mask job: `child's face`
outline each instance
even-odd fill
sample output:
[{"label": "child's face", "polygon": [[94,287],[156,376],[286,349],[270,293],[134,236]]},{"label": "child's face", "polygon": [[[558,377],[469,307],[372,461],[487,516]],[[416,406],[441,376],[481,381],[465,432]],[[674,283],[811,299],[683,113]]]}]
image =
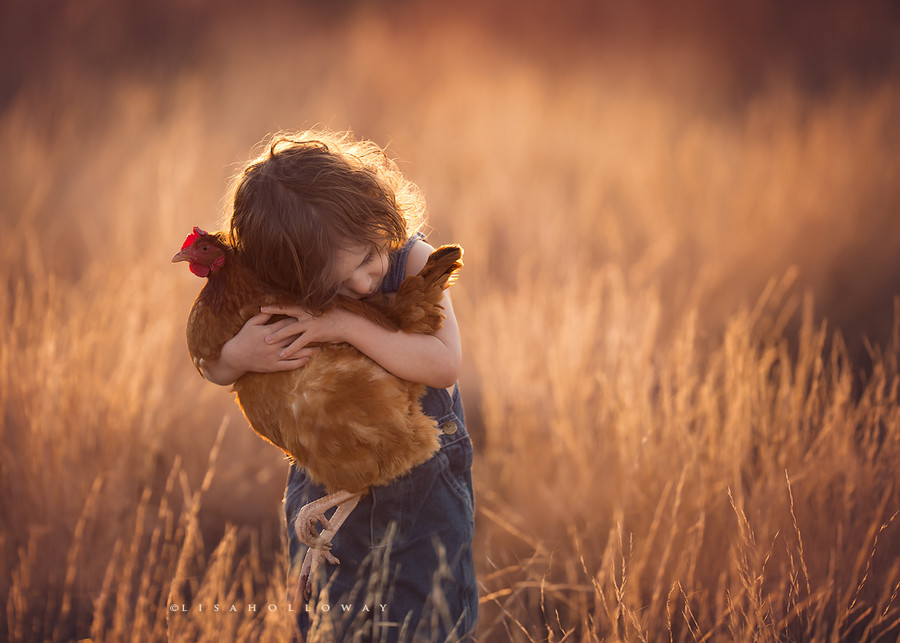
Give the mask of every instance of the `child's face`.
[{"label": "child's face", "polygon": [[336,279],[339,285],[338,293],[355,299],[360,299],[378,292],[389,267],[389,261],[386,248],[381,248],[370,245],[358,244],[352,244],[338,251],[335,260],[335,271]]}]

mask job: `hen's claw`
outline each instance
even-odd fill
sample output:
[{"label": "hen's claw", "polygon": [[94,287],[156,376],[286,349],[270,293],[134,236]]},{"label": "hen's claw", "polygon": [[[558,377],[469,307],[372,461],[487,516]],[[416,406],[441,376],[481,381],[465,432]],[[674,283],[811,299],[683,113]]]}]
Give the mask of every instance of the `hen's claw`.
[{"label": "hen's claw", "polygon": [[298,585],[298,592],[304,602],[310,599],[312,586],[310,578],[314,578],[315,574],[324,560],[330,564],[339,565],[340,563],[339,559],[331,553],[332,544],[330,540],[334,536],[334,532],[329,530],[324,530],[315,546],[309,548],[304,558],[301,569]]}]

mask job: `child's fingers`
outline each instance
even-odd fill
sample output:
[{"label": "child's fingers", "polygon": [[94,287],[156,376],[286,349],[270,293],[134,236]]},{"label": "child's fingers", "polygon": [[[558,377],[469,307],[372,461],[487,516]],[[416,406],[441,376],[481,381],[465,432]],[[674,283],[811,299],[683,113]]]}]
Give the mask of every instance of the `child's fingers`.
[{"label": "child's fingers", "polygon": [[[302,334],[286,347],[280,351],[279,356],[283,359],[295,359],[304,356],[300,353],[308,341]],[[306,356],[309,357],[308,353]]]},{"label": "child's fingers", "polygon": [[309,360],[289,359],[277,362],[271,372],[276,372],[294,370],[305,366]]},{"label": "child's fingers", "polygon": [[297,353],[290,357],[281,359],[276,365],[277,370],[291,370],[307,366],[314,355],[321,350],[315,347],[301,348]]},{"label": "child's fingers", "polygon": [[278,344],[290,338],[301,336],[306,328],[305,325],[293,318],[286,318],[286,319],[271,325],[273,330],[266,335],[265,340],[267,344]]},{"label": "child's fingers", "polygon": [[272,318],[273,315],[269,313],[258,313],[247,320],[246,325],[265,325],[268,320]]},{"label": "child's fingers", "polygon": [[287,317],[274,322],[264,324],[264,330],[267,331],[266,339],[268,343],[275,343],[293,335],[297,335],[303,330],[301,328],[291,331],[286,329],[293,327],[298,323],[296,319],[291,317]]}]

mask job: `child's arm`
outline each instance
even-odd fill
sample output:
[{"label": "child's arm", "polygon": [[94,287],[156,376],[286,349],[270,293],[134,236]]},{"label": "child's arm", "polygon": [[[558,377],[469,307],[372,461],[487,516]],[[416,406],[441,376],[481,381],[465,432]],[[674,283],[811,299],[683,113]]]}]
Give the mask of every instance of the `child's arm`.
[{"label": "child's arm", "polygon": [[[343,309],[335,309],[319,316],[313,316],[300,307],[265,307],[263,312],[284,314],[295,318],[267,336],[266,341],[279,348],[278,352],[284,360],[301,359],[309,349],[304,347],[311,342],[347,342],[399,378],[438,388],[451,387],[458,378],[461,361],[461,345],[458,327],[449,297],[446,290],[442,302],[445,318],[442,328],[433,335],[387,330],[368,320]],[[407,276],[418,273],[424,266],[433,248],[420,240],[412,248],[407,260]]]},{"label": "child's arm", "polygon": [[306,348],[284,359],[278,354],[297,338],[293,335],[280,342],[269,343],[265,341],[266,337],[295,321],[289,318],[267,325],[273,314],[258,314],[248,320],[239,332],[223,346],[219,359],[214,361],[201,360],[199,365],[205,377],[216,384],[230,385],[248,371],[261,372],[271,372],[295,369],[305,365],[318,348]]}]

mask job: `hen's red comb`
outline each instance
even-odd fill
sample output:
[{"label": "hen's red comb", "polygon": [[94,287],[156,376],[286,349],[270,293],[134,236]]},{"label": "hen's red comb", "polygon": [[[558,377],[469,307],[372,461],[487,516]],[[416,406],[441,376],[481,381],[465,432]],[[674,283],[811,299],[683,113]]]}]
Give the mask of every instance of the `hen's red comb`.
[{"label": "hen's red comb", "polygon": [[186,239],[181,248],[183,250],[189,246],[201,236],[209,234],[206,231],[196,226],[195,226],[192,233],[188,235]]}]

